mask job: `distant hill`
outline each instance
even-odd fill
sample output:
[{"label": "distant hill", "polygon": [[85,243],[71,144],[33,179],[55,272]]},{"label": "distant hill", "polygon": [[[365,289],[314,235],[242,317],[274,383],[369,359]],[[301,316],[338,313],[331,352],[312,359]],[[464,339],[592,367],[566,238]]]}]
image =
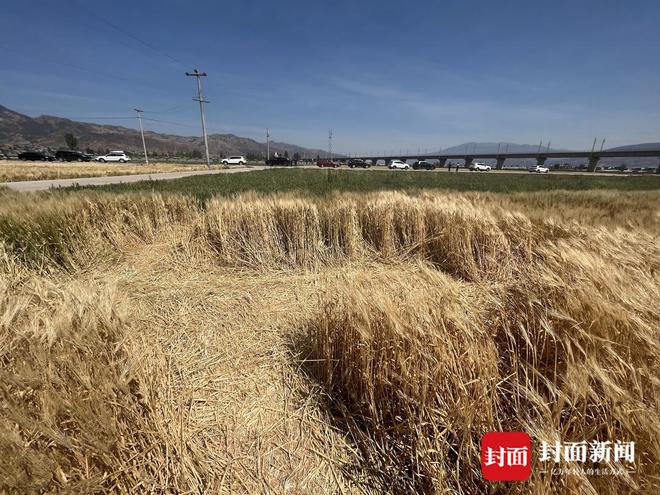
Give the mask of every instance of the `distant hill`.
[{"label": "distant hill", "polygon": [[[80,149],[91,149],[99,153],[109,149],[119,149],[134,153],[142,153],[142,144],[139,130],[120,126],[80,122],[54,116],[41,116],[33,118],[0,105],[0,149],[22,150],[36,148],[47,148],[54,149],[66,147],[64,137],[65,133],[72,133],[78,140]],[[184,136],[144,131],[148,150],[159,154],[182,155],[203,150],[203,141],[201,137]],[[231,134],[212,134],[208,135],[210,155],[220,157],[234,154],[262,156],[266,155],[267,144]],[[324,150],[310,149],[287,143],[271,142],[270,147],[271,154],[288,152],[292,156],[296,151],[307,158],[325,154]]]},{"label": "distant hill", "polygon": [[[477,153],[493,153],[498,151],[498,149],[502,152],[506,151],[510,153],[514,153],[535,152],[539,149],[539,145],[507,143],[477,142],[469,142],[443,149],[441,153],[454,154]],[[550,148],[550,151],[563,151],[563,149]],[[545,145],[540,148],[545,151],[547,148]]]},{"label": "distant hill", "polygon": [[634,145],[622,146],[621,147],[609,148],[609,150],[614,151],[632,151],[639,150],[660,149],[660,142],[655,143],[643,143]]}]

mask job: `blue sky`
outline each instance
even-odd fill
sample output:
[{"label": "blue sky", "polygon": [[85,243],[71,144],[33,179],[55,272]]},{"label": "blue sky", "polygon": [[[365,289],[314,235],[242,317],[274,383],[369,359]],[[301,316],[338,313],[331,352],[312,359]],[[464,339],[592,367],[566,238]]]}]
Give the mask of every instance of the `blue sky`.
[{"label": "blue sky", "polygon": [[334,129],[334,150],[344,152],[435,149],[472,141],[531,143],[551,140],[553,147],[589,148],[595,136],[607,137],[607,146],[660,141],[660,1],[634,1],[417,1],[178,1],[4,0],[0,17],[0,104],[30,115],[53,114],[81,120],[135,126],[134,119],[112,120],[99,117],[130,117],[135,106],[146,109],[147,129],[186,135],[199,135],[199,113],[193,100],[196,85],[183,73],[196,67],[209,73],[202,83],[208,100],[207,122],[211,132],[228,132],[265,141],[263,128],[270,126],[273,140],[326,149],[328,128]]}]

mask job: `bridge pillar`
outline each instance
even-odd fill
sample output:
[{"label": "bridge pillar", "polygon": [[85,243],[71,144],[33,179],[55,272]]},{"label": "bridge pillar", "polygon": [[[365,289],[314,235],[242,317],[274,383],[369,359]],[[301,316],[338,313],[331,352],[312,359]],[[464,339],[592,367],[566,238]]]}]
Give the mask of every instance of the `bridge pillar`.
[{"label": "bridge pillar", "polygon": [[439,166],[440,168],[444,168],[446,166],[447,158],[440,158],[439,161]]},{"label": "bridge pillar", "polygon": [[601,157],[593,155],[589,157],[588,170],[588,172],[595,172],[600,158]]},{"label": "bridge pillar", "polygon": [[505,159],[505,157],[497,157],[496,168],[498,170],[502,170]]},{"label": "bridge pillar", "polygon": [[537,166],[543,166],[545,163],[547,159],[548,158],[543,156],[539,156],[536,158],[537,162]]}]

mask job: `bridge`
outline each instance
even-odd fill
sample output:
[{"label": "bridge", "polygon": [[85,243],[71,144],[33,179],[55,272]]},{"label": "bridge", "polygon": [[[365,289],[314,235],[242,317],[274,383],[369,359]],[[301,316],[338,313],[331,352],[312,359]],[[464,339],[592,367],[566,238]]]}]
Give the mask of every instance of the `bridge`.
[{"label": "bridge", "polygon": [[[536,164],[543,166],[548,159],[565,158],[584,158],[588,160],[588,171],[595,172],[600,158],[658,157],[659,161],[658,170],[660,174],[660,149],[647,149],[645,150],[632,150],[628,151],[618,150],[584,151],[545,151],[514,153],[503,152],[481,153],[444,154],[440,153],[419,155],[394,155],[384,156],[368,155],[350,157],[366,160],[384,160],[388,162],[395,159],[404,160],[439,160],[441,168],[445,166],[448,160],[464,160],[466,168],[475,160],[496,159],[496,169],[502,169],[505,161],[509,159],[536,159]],[[338,158],[337,160],[344,161],[349,158]]]}]

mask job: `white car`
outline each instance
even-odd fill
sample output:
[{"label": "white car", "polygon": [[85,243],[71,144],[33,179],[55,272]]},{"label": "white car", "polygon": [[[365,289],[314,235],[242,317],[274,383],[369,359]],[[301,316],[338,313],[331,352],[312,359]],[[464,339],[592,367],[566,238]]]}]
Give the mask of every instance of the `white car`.
[{"label": "white car", "polygon": [[131,160],[129,156],[123,151],[112,151],[105,155],[98,156],[94,159],[99,162],[118,162],[123,163],[127,162]]},{"label": "white car", "polygon": [[469,170],[474,171],[490,171],[491,167],[490,166],[480,162],[475,162],[470,165]]},{"label": "white car", "polygon": [[549,168],[548,167],[544,167],[537,165],[538,166],[530,167],[528,170],[533,173],[547,173],[549,172]]},{"label": "white car", "polygon": [[400,160],[396,159],[392,160],[389,166],[390,169],[402,170],[406,170],[410,168],[409,164]]},{"label": "white car", "polygon": [[245,165],[247,162],[246,158],[242,156],[231,156],[222,160],[221,163],[226,165],[233,164]]}]

